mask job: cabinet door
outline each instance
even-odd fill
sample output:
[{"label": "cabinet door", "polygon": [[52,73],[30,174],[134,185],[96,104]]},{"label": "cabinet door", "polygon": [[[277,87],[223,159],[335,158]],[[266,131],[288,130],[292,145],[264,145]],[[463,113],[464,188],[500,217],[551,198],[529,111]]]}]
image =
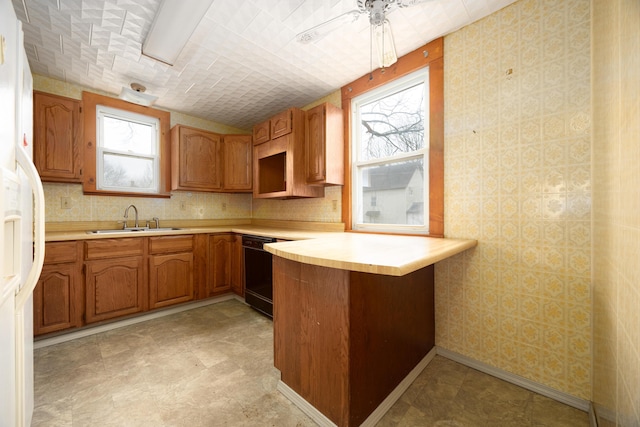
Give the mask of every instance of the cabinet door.
[{"label": "cabinet door", "polygon": [[236,295],[244,296],[244,265],[242,241],[242,235],[233,235],[233,240],[231,254],[231,289]]},{"label": "cabinet door", "polygon": [[252,191],[252,139],[251,135],[226,135],[223,140],[224,162],[224,177],[223,181],[225,190],[238,191]]},{"label": "cabinet door", "polygon": [[271,139],[274,139],[292,132],[293,120],[293,114],[291,110],[287,110],[273,117],[270,122],[271,130]]},{"label": "cabinet door", "polygon": [[199,191],[213,191],[222,189],[222,170],[221,135],[182,126],[176,126],[177,131],[172,130],[172,189],[179,189]]},{"label": "cabinet door", "polygon": [[179,253],[173,254],[151,256],[149,262],[149,304],[152,309],[189,301],[193,299],[194,295],[194,276],[193,272],[194,264],[193,253]]},{"label": "cabinet door", "polygon": [[210,255],[209,263],[210,267],[209,274],[209,283],[208,296],[211,296],[227,292],[231,289],[231,272],[230,268],[232,235],[228,234],[223,234],[219,235],[211,235],[209,242],[210,246],[209,257]]},{"label": "cabinet door", "polygon": [[311,185],[344,185],[344,142],[343,113],[341,109],[329,103],[324,103],[306,111],[305,142],[305,166],[306,182]]},{"label": "cabinet door", "polygon": [[258,124],[253,127],[253,145],[257,145],[269,141],[271,137],[270,134],[270,120],[266,121]]},{"label": "cabinet door", "polygon": [[136,257],[108,259],[86,262],[86,322],[91,323],[143,311],[145,307],[144,303],[145,279],[143,259],[140,255]]},{"label": "cabinet door", "polygon": [[75,263],[67,263],[63,264],[50,264],[44,265],[38,282],[34,290],[34,336],[81,326],[82,320],[82,298],[80,273]]},{"label": "cabinet door", "polygon": [[325,131],[325,118],[326,110],[324,105],[319,105],[311,109],[306,112],[306,136],[305,140],[306,172],[306,179],[308,183],[321,182],[325,180],[326,176],[325,165],[326,165],[325,140],[326,136]]},{"label": "cabinet door", "polygon": [[37,91],[34,94],[34,162],[43,181],[56,182],[81,182],[81,173],[82,167],[80,151],[80,146],[82,134],[82,126],[80,101],[54,95],[45,94]]}]

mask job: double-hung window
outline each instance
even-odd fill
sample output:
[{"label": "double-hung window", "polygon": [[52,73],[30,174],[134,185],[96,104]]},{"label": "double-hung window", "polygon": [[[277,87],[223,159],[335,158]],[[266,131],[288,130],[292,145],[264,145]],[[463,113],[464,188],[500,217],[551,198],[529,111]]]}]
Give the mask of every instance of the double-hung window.
[{"label": "double-hung window", "polygon": [[97,190],[104,191],[145,193],[158,193],[160,189],[160,120],[154,117],[100,105],[96,105],[97,148],[96,185]]},{"label": "double-hung window", "polygon": [[351,102],[352,180],[352,230],[384,231],[403,233],[429,233],[429,67],[424,68],[353,98]]}]

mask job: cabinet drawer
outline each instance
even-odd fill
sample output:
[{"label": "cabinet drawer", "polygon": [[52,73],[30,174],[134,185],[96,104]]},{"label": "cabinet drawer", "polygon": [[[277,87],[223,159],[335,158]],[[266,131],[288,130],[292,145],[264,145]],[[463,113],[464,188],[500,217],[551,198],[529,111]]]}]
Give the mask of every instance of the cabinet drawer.
[{"label": "cabinet drawer", "polygon": [[67,242],[50,242],[45,244],[45,254],[44,263],[47,264],[71,262],[77,262],[77,250],[76,252],[77,245],[76,241],[69,241]]},{"label": "cabinet drawer", "polygon": [[293,125],[292,114],[293,114],[291,110],[287,110],[271,118],[271,140],[284,135],[288,134],[292,132],[292,123]]},{"label": "cabinet drawer", "polygon": [[114,258],[141,255],[143,254],[143,238],[128,238],[106,239],[94,240],[85,242],[85,259],[89,260],[93,259]]},{"label": "cabinet drawer", "polygon": [[271,137],[270,134],[270,120],[266,121],[258,124],[253,127],[253,145],[257,145],[269,141]]},{"label": "cabinet drawer", "polygon": [[181,235],[177,236],[169,236],[149,237],[149,250],[150,254],[170,253],[181,252],[192,252],[194,244],[193,239],[193,235]]}]

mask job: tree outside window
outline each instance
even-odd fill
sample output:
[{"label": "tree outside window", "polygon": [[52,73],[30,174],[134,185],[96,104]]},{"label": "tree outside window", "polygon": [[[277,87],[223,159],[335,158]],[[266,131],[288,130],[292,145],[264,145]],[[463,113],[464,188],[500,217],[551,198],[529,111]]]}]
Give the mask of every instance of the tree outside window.
[{"label": "tree outside window", "polygon": [[428,232],[428,223],[425,218],[428,184],[428,174],[425,170],[425,158],[428,148],[428,141],[424,133],[428,126],[428,67],[420,71],[353,100],[354,126],[354,187],[353,228],[383,230],[410,229],[414,231]]}]

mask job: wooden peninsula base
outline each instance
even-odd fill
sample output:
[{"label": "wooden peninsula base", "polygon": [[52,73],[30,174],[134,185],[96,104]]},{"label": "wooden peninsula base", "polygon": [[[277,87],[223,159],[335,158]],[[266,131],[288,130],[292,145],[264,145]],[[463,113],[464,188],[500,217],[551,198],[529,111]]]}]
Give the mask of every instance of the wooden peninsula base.
[{"label": "wooden peninsula base", "polygon": [[339,427],[359,426],[433,348],[435,343],[434,296],[434,266],[430,265],[402,276],[393,276],[359,272],[307,264],[275,256],[273,260],[274,337],[275,367],[280,370],[282,382]]}]

